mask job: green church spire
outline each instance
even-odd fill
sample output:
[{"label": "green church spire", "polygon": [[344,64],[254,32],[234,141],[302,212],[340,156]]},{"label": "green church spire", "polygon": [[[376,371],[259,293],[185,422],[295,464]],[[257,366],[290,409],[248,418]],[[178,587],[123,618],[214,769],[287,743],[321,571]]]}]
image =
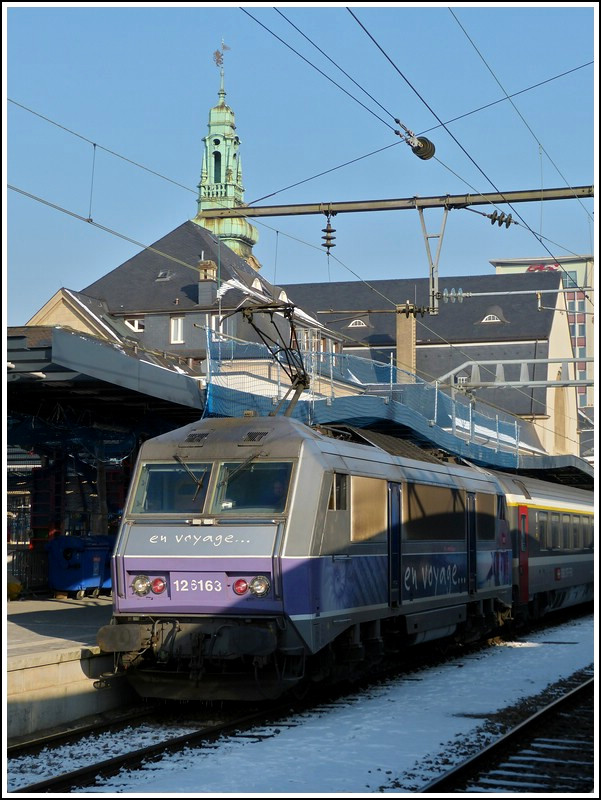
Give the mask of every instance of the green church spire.
[{"label": "green church spire", "polygon": [[198,196],[198,211],[193,221],[212,232],[256,269],[261,266],[252,253],[252,246],[258,242],[258,230],[245,219],[241,218],[208,219],[203,216],[204,211],[217,208],[236,208],[244,205],[244,189],[242,183],[242,170],[239,152],[240,140],[236,132],[234,112],[225,102],[226,94],[224,84],[223,51],[229,49],[223,42],[220,50],[215,51],[213,58],[220,71],[219,102],[209,111],[208,133],[204,140],[204,150]]}]

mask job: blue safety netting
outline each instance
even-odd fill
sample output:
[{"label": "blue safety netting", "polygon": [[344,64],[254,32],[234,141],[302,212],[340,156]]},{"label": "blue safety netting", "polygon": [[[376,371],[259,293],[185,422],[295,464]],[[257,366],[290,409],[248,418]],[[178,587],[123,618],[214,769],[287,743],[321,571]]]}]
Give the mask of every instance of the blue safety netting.
[{"label": "blue safety netting", "polygon": [[395,366],[351,355],[308,350],[301,353],[303,365],[311,386],[302,393],[291,411],[287,408],[291,398],[286,353],[271,351],[266,345],[210,336],[207,349],[207,369],[206,416],[235,417],[251,410],[261,416],[284,412],[308,424],[347,424],[359,427],[386,426],[419,443],[427,443],[478,463],[507,468],[518,467],[520,456],[544,454],[534,425],[451,388],[441,388]]}]

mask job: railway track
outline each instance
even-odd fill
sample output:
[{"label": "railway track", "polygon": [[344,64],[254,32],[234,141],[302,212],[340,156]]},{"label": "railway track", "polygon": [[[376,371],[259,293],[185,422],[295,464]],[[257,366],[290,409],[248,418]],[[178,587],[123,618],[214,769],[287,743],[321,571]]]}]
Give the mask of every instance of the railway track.
[{"label": "railway track", "polygon": [[[135,749],[117,756],[90,764],[78,769],[46,779],[42,781],[15,789],[12,792],[26,794],[68,792],[94,785],[99,780],[105,779],[119,773],[121,769],[135,769],[140,767],[142,763],[159,758],[168,753],[177,751],[187,746],[201,747],[210,745],[222,735],[235,733],[257,723],[265,721],[265,709],[255,709],[251,713],[204,725],[193,731],[161,741],[145,747]],[[289,710],[288,704],[285,710]]]},{"label": "railway track", "polygon": [[420,789],[420,793],[432,794],[474,792],[525,793],[591,793],[594,787],[594,679],[589,677],[562,697],[551,702],[509,731],[501,738],[477,754]]},{"label": "railway track", "polygon": [[[87,745],[90,764],[86,764],[79,745],[87,732],[96,735],[100,729],[94,728],[56,732],[49,738],[32,741],[8,749],[8,773],[14,775],[14,792],[28,794],[75,791],[79,788],[97,785],[124,770],[135,770],[145,763],[157,761],[164,755],[178,752],[188,746],[207,749],[215,746],[218,738],[226,735],[242,739],[262,739],[270,737],[269,726],[282,729],[291,726],[290,714],[299,711],[311,713],[317,705],[323,711],[349,704],[348,689],[337,686],[300,701],[287,697],[283,702],[257,708],[245,706],[245,715],[239,715],[239,707],[228,708],[225,703],[194,711],[186,705],[178,705],[176,714],[168,704],[153,704],[143,712],[155,729],[155,736],[146,737],[148,726],[145,719],[131,715],[110,724],[102,723],[106,736],[91,746]],[[448,663],[453,666],[457,653],[433,651],[427,655],[424,648],[421,658],[412,659],[397,676],[402,680],[419,681],[421,670]],[[524,719],[528,703],[498,713],[498,717],[492,723],[497,735],[511,727]],[[542,705],[557,699],[559,692],[567,692],[565,682],[561,682],[561,686],[549,687],[548,693],[529,705],[538,712]],[[44,771],[25,767],[21,778],[18,757],[32,754],[44,767]],[[471,659],[488,645],[461,647],[462,656]],[[57,772],[64,772],[65,764],[72,764],[69,773],[52,776],[52,758]],[[377,679],[362,684],[363,688],[379,683]],[[362,691],[361,686],[354,685],[353,692]],[[45,779],[33,783],[37,775]],[[17,785],[26,778],[28,785]],[[73,760],[68,746],[73,745]],[[101,759],[103,749],[108,757]],[[119,746],[124,753],[117,756]],[[438,789],[426,789],[434,794]],[[594,740],[591,732],[589,742]],[[488,766],[492,764],[490,754]]]}]

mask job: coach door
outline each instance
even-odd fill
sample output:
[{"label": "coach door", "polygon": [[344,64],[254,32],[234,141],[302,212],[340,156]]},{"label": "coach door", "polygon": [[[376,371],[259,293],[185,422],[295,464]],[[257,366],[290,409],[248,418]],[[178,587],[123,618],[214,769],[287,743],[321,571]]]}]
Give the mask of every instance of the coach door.
[{"label": "coach door", "polygon": [[519,594],[520,602],[525,603],[529,601],[528,543],[528,506],[518,506],[518,529],[519,575]]},{"label": "coach door", "polygon": [[388,540],[389,570],[389,606],[398,607],[400,603],[400,570],[401,548],[401,484],[395,483],[388,483],[388,529],[389,533]]}]

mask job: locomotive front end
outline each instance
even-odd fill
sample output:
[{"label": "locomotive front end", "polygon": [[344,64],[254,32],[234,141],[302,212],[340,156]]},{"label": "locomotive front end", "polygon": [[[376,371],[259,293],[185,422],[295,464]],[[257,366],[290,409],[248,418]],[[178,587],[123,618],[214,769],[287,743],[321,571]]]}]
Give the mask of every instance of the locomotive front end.
[{"label": "locomotive front end", "polygon": [[114,652],[116,672],[125,673],[140,696],[191,700],[268,698],[278,696],[302,676],[302,650],[296,634],[284,617],[281,580],[280,556],[287,518],[287,506],[294,475],[295,458],[284,458],[262,441],[271,431],[249,433],[231,420],[217,420],[198,426],[188,426],[179,442],[167,435],[145,443],[142,449],[113,559],[114,614],[111,623],[98,631],[98,642],[103,652]]}]

